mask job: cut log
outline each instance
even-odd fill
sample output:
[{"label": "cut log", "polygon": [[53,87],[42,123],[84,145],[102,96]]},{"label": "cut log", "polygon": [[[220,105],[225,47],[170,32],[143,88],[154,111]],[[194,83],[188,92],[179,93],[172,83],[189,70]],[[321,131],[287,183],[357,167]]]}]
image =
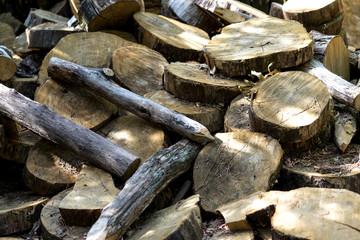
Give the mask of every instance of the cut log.
[{"label": "cut log", "polygon": [[34,102],[18,93],[0,84],[0,112],[6,116],[12,119],[21,125],[33,131],[41,136],[66,147],[88,160],[93,164],[101,168],[118,177],[126,179],[135,171],[139,163],[139,158],[133,154],[118,146],[110,141],[105,139],[97,134],[61,116],[44,105]]},{"label": "cut log", "polygon": [[151,202],[158,193],[167,186],[170,182],[189,169],[197,155],[203,147],[199,144],[184,139],[166,149],[160,150],[148,159],[125,184],[124,188],[120,192],[113,202],[106,206],[102,212],[100,217],[97,221],[91,228],[87,236],[87,240],[119,239]]},{"label": "cut log", "polygon": [[207,33],[200,29],[163,16],[150,13],[139,12],[134,15],[134,19],[138,27],[137,37],[139,42],[161,53],[169,62],[178,61],[201,61],[202,57],[202,52],[203,46],[209,42],[209,37]]},{"label": "cut log", "polygon": [[149,99],[167,108],[180,113],[198,122],[203,125],[211,132],[215,132],[220,131],[223,127],[223,122],[225,111],[225,107],[220,105],[212,105],[201,103],[190,102],[177,98],[165,90],[160,90],[162,91],[158,91],[145,94],[144,97]]},{"label": "cut log", "polygon": [[0,82],[7,81],[9,80],[15,75],[17,68],[16,64],[13,59],[10,50],[5,46],[1,46],[0,44]]},{"label": "cut log", "polygon": [[325,129],[330,118],[332,109],[331,98],[325,85],[317,78],[309,74],[298,71],[291,71],[289,72],[279,73],[258,84],[253,91],[253,96],[251,101],[249,113],[250,121],[250,129],[253,131],[266,133],[279,140],[283,147],[287,152],[307,150],[311,148],[314,140]]},{"label": "cut log", "polygon": [[178,16],[180,20],[192,26],[198,27],[206,32],[211,36],[217,34],[219,30],[223,27],[223,24],[215,17],[208,12],[198,6],[191,0],[169,0],[169,6],[176,15]]},{"label": "cut log", "polygon": [[164,209],[159,211],[148,217],[146,221],[143,222],[141,228],[139,229],[132,235],[126,239],[133,240],[140,239],[144,240],[163,239],[183,239],[202,240],[202,225],[199,205],[200,199],[199,195],[195,195],[181,201],[176,204]]},{"label": "cut log", "polygon": [[68,35],[61,39],[58,43],[45,57],[41,66],[38,81],[40,86],[49,78],[47,71],[48,64],[51,58],[52,57],[56,57],[76,63],[84,66],[98,68],[105,68],[110,66],[112,54],[117,49],[124,46],[138,46],[138,44],[127,41],[115,35],[101,32],[82,32]]},{"label": "cut log", "polygon": [[18,140],[20,139],[20,135],[21,127],[14,121],[10,118],[0,113],[0,124],[2,124],[5,128],[5,135],[7,139]]},{"label": "cut log", "polygon": [[319,61],[314,59],[306,63],[297,67],[297,69],[311,74],[321,80],[327,87],[330,94],[333,98],[339,102],[353,107],[358,110],[360,110],[360,88],[340,77],[326,69],[323,64]]},{"label": "cut log", "polygon": [[129,21],[134,13],[145,10],[145,8],[143,0],[84,0],[81,5],[78,12],[79,18],[85,22],[87,26],[87,30],[91,32],[106,29],[118,29],[129,25]]},{"label": "cut log", "polygon": [[63,23],[42,23],[26,30],[26,32],[28,47],[29,48],[44,50],[49,50],[55,46],[61,38],[69,34],[77,32],[74,27],[69,27]]},{"label": "cut log", "polygon": [[269,10],[269,15],[275,17],[279,18],[284,19],[283,9],[283,5],[279,3],[275,2],[272,2],[271,5],[270,12]]},{"label": "cut log", "polygon": [[316,26],[329,22],[340,15],[343,11],[343,8],[341,0],[320,0],[316,1],[310,0],[287,0],[283,5],[283,11],[285,19],[295,20],[303,24],[305,27]]},{"label": "cut log", "polygon": [[[132,42],[137,43],[137,41],[134,35],[131,33],[123,31],[115,30],[102,30],[101,32],[112,34],[122,38],[128,41]],[[144,45],[137,45],[135,46],[141,47]]]},{"label": "cut log", "polygon": [[11,26],[6,23],[2,22],[0,22],[0,33],[1,31],[0,39],[0,45],[4,45],[9,48],[11,48],[15,37],[14,31]]},{"label": "cut log", "polygon": [[315,30],[324,34],[331,35],[339,35],[342,37],[343,37],[341,33],[342,25],[344,17],[344,13],[341,13],[340,15],[329,22],[316,26],[314,26],[306,27],[307,31]]},{"label": "cut log", "polygon": [[151,49],[144,47],[130,46],[120,48],[113,53],[112,60],[112,67],[114,71],[116,79],[124,86],[133,92],[143,96],[146,93],[163,89],[163,79],[164,69],[168,62],[161,54]]},{"label": "cut log", "polygon": [[120,117],[108,123],[97,132],[104,137],[118,145],[139,156],[141,160],[141,164],[158,150],[166,145],[165,140],[165,135],[163,131],[155,126],[149,122],[144,120],[141,118],[131,114]]},{"label": "cut log", "polygon": [[28,28],[30,28],[45,22],[51,22],[67,24],[67,23],[69,19],[59,15],[52,13],[52,12],[40,9],[35,10],[31,11],[30,11],[28,16],[24,23],[24,25]]},{"label": "cut log", "polygon": [[45,82],[45,84],[40,87],[35,95],[35,101],[45,105],[59,114],[84,127],[95,131],[102,127],[106,123],[110,121],[117,112],[117,107],[101,97],[87,90],[81,89],[65,83],[59,83],[51,79]]},{"label": "cut log", "polygon": [[72,152],[46,140],[42,140],[35,144],[35,145],[31,150],[27,159],[23,176],[26,186],[36,193],[43,195],[53,195],[74,184],[81,169],[82,165],[85,161],[80,157]]},{"label": "cut log", "polygon": [[116,105],[145,119],[162,125],[178,133],[196,141],[205,142],[213,140],[213,138],[207,129],[199,123],[188,118],[183,115],[171,110],[156,103],[120,87],[116,84],[109,81],[105,78],[102,72],[97,69],[89,69],[67,61],[56,58],[52,58],[49,63],[48,70],[51,77],[72,83],[92,90],[97,94],[116,104]]},{"label": "cut log", "polygon": [[39,217],[42,206],[48,199],[34,194],[30,192],[14,192],[7,194],[3,195],[0,199],[0,235],[8,235],[29,230],[32,228],[33,223],[37,221],[38,217]]},{"label": "cut log", "polygon": [[350,143],[356,132],[357,128],[356,117],[349,113],[344,112],[346,113],[340,113],[340,115],[335,118],[335,128],[334,137],[335,143],[342,152],[345,152],[346,149]]},{"label": "cut log", "polygon": [[64,223],[60,213],[59,206],[62,200],[70,193],[72,189],[68,189],[61,192],[48,201],[48,202],[44,207],[41,212],[41,218],[40,216],[42,231],[42,235],[45,240],[64,240],[83,239],[86,237],[86,233],[89,231],[90,227],[73,226],[69,226]]},{"label": "cut log", "polygon": [[175,62],[177,63],[172,63],[165,68],[164,83],[164,88],[176,97],[187,101],[208,103],[211,104],[223,104],[228,105],[232,99],[241,93],[241,88],[247,87],[247,84],[240,80],[227,78],[219,76],[212,76],[209,72],[209,70],[206,65],[193,62],[187,63]]},{"label": "cut log", "polygon": [[348,50],[343,40],[340,36],[330,35],[325,35],[313,30],[310,34],[314,41],[314,59],[318,60],[323,63],[323,64],[327,69],[341,77],[349,81],[350,79],[350,68],[349,55]]},{"label": "cut log", "polygon": [[348,45],[355,47],[356,49],[360,49],[360,34],[357,27],[355,26],[359,26],[360,22],[360,2],[356,1],[348,0],[343,0],[344,14],[345,12],[344,21],[344,26],[346,29],[346,37]]},{"label": "cut log", "polygon": [[222,8],[219,8],[217,7],[214,12],[214,14],[218,16],[222,21],[226,23],[227,26],[229,24],[243,22],[247,20],[245,16],[237,12]]},{"label": "cut log", "polygon": [[91,226],[99,217],[103,208],[114,200],[119,191],[115,186],[111,175],[103,170],[97,168],[84,165],[80,173],[72,191],[62,199],[59,205],[59,209],[62,217],[67,225],[72,226],[72,225],[81,226]]},{"label": "cut log", "polygon": [[23,58],[27,56],[32,52],[34,51],[33,49],[29,49],[27,45],[26,34],[26,32],[24,32],[18,36],[13,40],[12,47],[13,51],[18,55]]},{"label": "cut log", "polygon": [[250,102],[251,102],[249,97],[242,95],[240,95],[234,99],[231,103],[225,114],[224,119],[224,131],[227,132],[232,132],[237,131],[241,129],[245,129],[250,130],[250,123],[248,111],[249,111]]},{"label": "cut log", "polygon": [[27,56],[23,59],[17,65],[17,69],[16,76],[21,77],[26,77],[30,78],[34,76],[39,72],[41,64],[42,64],[42,57],[36,54],[32,54]]},{"label": "cut log", "polygon": [[61,0],[52,6],[49,11],[55,13],[55,14],[63,16],[67,18],[71,18],[73,14],[72,13],[69,2],[68,0]]},{"label": "cut log", "polygon": [[253,133],[247,130],[240,130],[236,132],[226,133],[219,133],[215,135],[216,141],[208,144],[199,154],[195,162],[193,175],[194,181],[194,192],[201,195],[201,207],[206,211],[215,213],[216,208],[223,204],[227,203],[238,198],[249,195],[257,191],[265,191],[270,189],[279,175],[280,171],[283,152],[278,141],[268,136],[258,133]]},{"label": "cut log", "polygon": [[306,31],[301,24],[294,21],[289,21],[276,18],[256,18],[242,23],[232,24],[224,28],[220,35],[215,36],[204,48],[205,57],[210,69],[214,69],[223,75],[231,77],[233,76],[248,75],[251,71],[264,72],[268,71],[269,64],[273,62],[273,67],[277,69],[295,66],[311,60],[313,53],[313,42],[311,37]]},{"label": "cut log", "polygon": [[12,16],[12,14],[10,12],[0,13],[0,22],[2,22],[6,23],[12,27],[15,34],[16,33],[19,31],[19,30],[22,24],[19,20]]}]

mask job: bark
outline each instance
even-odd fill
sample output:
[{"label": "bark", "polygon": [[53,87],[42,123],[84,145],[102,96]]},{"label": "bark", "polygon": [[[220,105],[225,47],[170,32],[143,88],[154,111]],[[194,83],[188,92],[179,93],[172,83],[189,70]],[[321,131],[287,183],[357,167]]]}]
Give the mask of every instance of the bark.
[{"label": "bark", "polygon": [[202,146],[199,144],[183,139],[174,145],[168,148],[160,150],[147,160],[126,183],[124,187],[114,201],[105,207],[96,223],[91,228],[87,236],[87,240],[114,239],[119,239],[125,232],[128,228],[149,205],[157,194],[167,186],[170,182],[183,173],[187,171],[200,151]]},{"label": "bark", "polygon": [[324,34],[333,35],[342,35],[340,34],[342,27],[342,25],[344,17],[344,13],[341,13],[340,15],[330,21],[320,25],[314,26],[310,26],[306,27],[307,31],[315,30]]},{"label": "bark", "polygon": [[15,75],[17,68],[16,64],[13,59],[10,50],[5,46],[0,46],[0,82],[9,80]]},{"label": "bark", "polygon": [[140,160],[137,156],[98,135],[90,130],[76,124],[53,111],[44,105],[34,102],[15,91],[0,84],[0,112],[6,116],[12,119],[21,125],[31,130],[41,136],[61,145],[65,146],[81,156],[87,159],[93,164],[115,175],[124,179],[128,178],[134,172],[138,165]]},{"label": "bark", "polygon": [[193,140],[201,142],[205,142],[213,140],[213,138],[207,129],[197,122],[188,118],[183,115],[157,104],[152,101],[138,95],[118,86],[117,84],[113,83],[106,79],[100,70],[86,68],[70,62],[56,58],[51,58],[48,68],[49,76],[60,80],[69,82],[90,89],[111,102],[124,109],[149,121],[161,124],[183,136],[187,137]]},{"label": "bark", "polygon": [[53,22],[67,24],[67,23],[69,19],[59,15],[52,13],[52,12],[40,9],[36,9],[38,10],[30,11],[28,16],[24,23],[24,25],[28,28],[30,28],[45,22]]},{"label": "bark", "polygon": [[284,19],[283,8],[282,10],[283,5],[279,3],[275,2],[272,2],[271,5],[270,12],[269,10],[269,15],[275,17],[279,18]]},{"label": "bark", "polygon": [[344,153],[346,149],[350,143],[356,132],[357,128],[356,118],[351,113],[345,112],[343,113],[339,113],[340,115],[335,118],[335,128],[334,137],[335,143],[339,149]]}]

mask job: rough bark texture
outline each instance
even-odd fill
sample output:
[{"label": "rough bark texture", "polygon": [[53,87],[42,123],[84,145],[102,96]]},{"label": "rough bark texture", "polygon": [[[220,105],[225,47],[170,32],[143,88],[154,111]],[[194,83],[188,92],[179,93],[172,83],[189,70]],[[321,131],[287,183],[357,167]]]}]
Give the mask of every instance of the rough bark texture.
[{"label": "rough bark texture", "polygon": [[126,183],[124,187],[114,201],[104,208],[100,217],[97,222],[93,225],[88,233],[87,240],[115,239],[120,239],[127,229],[138,217],[152,201],[157,194],[163,189],[173,180],[181,174],[188,170],[202,147],[201,145],[184,139],[168,148],[160,150],[147,160]]},{"label": "rough bark texture", "polygon": [[205,142],[213,140],[213,138],[207,129],[197,122],[188,118],[183,115],[164,107],[163,106],[122,88],[106,79],[101,71],[86,68],[70,62],[56,58],[52,58],[49,63],[48,70],[50,76],[56,79],[73,83],[91,90],[122,108],[150,121],[161,124],[181,135],[188,137],[196,141]]},{"label": "rough bark texture", "polygon": [[13,59],[10,50],[5,46],[0,46],[0,82],[9,80],[15,75],[17,68],[16,64]]},{"label": "rough bark texture", "polygon": [[38,10],[30,11],[28,16],[24,23],[24,25],[28,28],[30,28],[43,23],[46,22],[53,22],[67,24],[67,23],[69,19],[59,15],[52,13],[52,12],[40,9],[36,9]]},{"label": "rough bark texture", "polygon": [[54,142],[65,146],[91,162],[93,164],[113,174],[118,177],[127,178],[135,171],[139,163],[139,158],[133,154],[111,142],[105,139],[93,132],[59,115],[44,105],[34,102],[18,93],[0,84],[0,112],[12,119],[21,125],[33,131],[41,136]]}]

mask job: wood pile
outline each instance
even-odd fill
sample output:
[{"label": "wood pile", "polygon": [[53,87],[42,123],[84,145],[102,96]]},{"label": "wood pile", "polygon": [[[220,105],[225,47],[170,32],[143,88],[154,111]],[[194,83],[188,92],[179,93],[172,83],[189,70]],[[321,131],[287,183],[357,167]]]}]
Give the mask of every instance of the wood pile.
[{"label": "wood pile", "polygon": [[360,143],[358,134],[360,102],[360,77],[359,50],[355,40],[360,31],[344,25],[349,31],[346,36],[340,34],[342,23],[358,16],[345,0],[302,1],[298,0],[276,1],[197,0],[62,0],[52,4],[46,1],[37,1],[44,9],[31,9],[23,24],[8,12],[0,15],[0,239],[86,239],[90,240],[141,239],[360,239],[359,210],[360,201]]}]

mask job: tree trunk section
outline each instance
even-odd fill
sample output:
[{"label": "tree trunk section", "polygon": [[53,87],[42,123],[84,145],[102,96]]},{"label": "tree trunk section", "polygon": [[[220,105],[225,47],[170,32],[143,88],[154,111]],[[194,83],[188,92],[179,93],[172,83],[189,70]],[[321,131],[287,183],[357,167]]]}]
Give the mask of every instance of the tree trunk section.
[{"label": "tree trunk section", "polygon": [[40,9],[38,9],[36,10],[30,11],[28,16],[24,23],[24,25],[28,28],[30,28],[43,23],[48,22],[60,23],[67,24],[67,23],[69,19],[59,15],[52,13],[52,12]]},{"label": "tree trunk section", "polygon": [[9,49],[5,46],[0,46],[0,82],[7,81],[11,79],[15,74],[17,70],[17,66],[12,57],[12,55]]}]

